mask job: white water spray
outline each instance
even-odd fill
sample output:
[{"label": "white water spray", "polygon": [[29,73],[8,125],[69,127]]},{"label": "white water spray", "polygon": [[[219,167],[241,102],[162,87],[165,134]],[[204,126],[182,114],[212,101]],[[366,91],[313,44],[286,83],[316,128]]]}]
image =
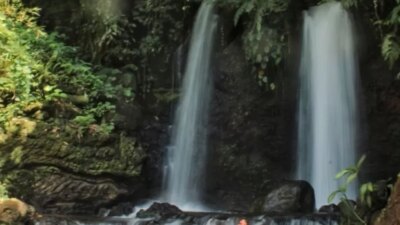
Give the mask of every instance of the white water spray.
[{"label": "white water spray", "polygon": [[200,200],[199,199],[201,191],[202,174],[206,152],[207,136],[208,109],[211,89],[210,63],[211,59],[215,33],[217,25],[217,19],[213,12],[213,5],[205,1],[202,4],[197,15],[194,26],[183,84],[179,103],[175,117],[172,138],[167,160],[168,168],[166,184],[164,196],[166,201],[179,207],[186,210],[197,210],[201,208]]},{"label": "white water spray", "polygon": [[[356,87],[357,77],[352,26],[349,15],[342,7],[340,3],[328,3],[311,9],[304,14],[303,45],[301,59],[300,80],[301,84],[298,133],[299,141],[298,170],[298,178],[309,181],[315,189],[316,205],[318,207],[327,204],[327,197],[340,186],[340,181],[335,180],[335,174],[347,167],[355,164],[356,148],[357,114]],[[355,185],[350,187],[347,193],[349,198],[353,198],[357,195]]]}]

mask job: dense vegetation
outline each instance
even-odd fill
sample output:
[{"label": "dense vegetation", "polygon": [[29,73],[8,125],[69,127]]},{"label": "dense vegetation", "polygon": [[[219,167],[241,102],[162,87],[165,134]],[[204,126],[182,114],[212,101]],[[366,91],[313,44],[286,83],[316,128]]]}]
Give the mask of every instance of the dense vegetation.
[{"label": "dense vegetation", "polygon": [[[131,90],[115,83],[117,73],[113,70],[98,66],[94,66],[77,58],[77,49],[63,44],[61,36],[55,33],[48,34],[37,23],[39,8],[27,8],[18,0],[0,2],[0,85],[0,141],[2,145],[11,140],[20,140],[22,144],[37,128],[40,123],[49,124],[50,132],[56,133],[62,130],[78,140],[88,135],[108,135],[114,130],[115,108],[116,99],[119,95],[126,103],[133,100]],[[14,164],[18,165],[18,159],[23,154],[22,147],[16,147],[13,151],[1,152],[0,171],[12,165],[6,156],[10,154]],[[11,185],[9,180],[2,176],[2,182]],[[5,195],[6,191],[1,188],[0,195]]]},{"label": "dense vegetation", "polygon": [[[141,152],[135,141],[125,138],[126,131],[115,127],[116,120],[121,121],[121,115],[117,113],[119,107],[132,104],[139,99],[146,99],[148,94],[164,101],[169,101],[177,96],[168,89],[153,89],[155,78],[169,68],[169,63],[173,46],[162,44],[166,41],[178,42],[184,23],[178,22],[172,15],[177,12],[186,14],[184,2],[161,1],[156,4],[143,2],[137,5],[133,14],[120,11],[122,7],[117,5],[115,1],[97,1],[95,5],[83,0],[70,11],[76,13],[73,19],[60,17],[62,26],[55,25],[50,33],[38,24],[40,19],[46,18],[47,13],[34,6],[36,1],[7,0],[0,3],[0,143],[6,150],[1,151],[0,170],[1,175],[0,182],[0,196],[7,196],[7,189],[13,188],[13,182],[22,182],[22,176],[5,175],[21,165],[27,153],[39,147],[26,140],[33,136],[43,133],[57,137],[63,142],[76,148],[72,154],[78,160],[82,155],[93,154],[85,148],[85,142],[93,138],[112,145],[116,142],[122,153],[141,160]],[[98,162],[93,165],[95,169],[94,174],[101,174],[105,170],[100,165],[109,165],[112,169],[125,167],[126,172],[132,171],[131,175],[137,176],[140,167],[129,166],[117,161],[110,164],[111,158],[104,163]],[[32,186],[31,175],[25,174],[26,187]],[[9,142],[20,141],[18,146],[7,147]],[[14,189],[12,196],[26,195]],[[160,62],[157,68],[151,66],[155,59]],[[58,157],[56,148],[53,152],[45,153]],[[157,59],[161,53],[167,56],[162,60]],[[81,27],[78,33],[70,27]],[[55,170],[50,167],[43,171]],[[129,160],[123,156],[120,160]],[[50,28],[51,23],[44,23]],[[43,7],[50,3],[45,1]],[[72,170],[77,171],[76,165]],[[68,5],[71,1],[63,3]],[[41,175],[36,175],[39,180]],[[64,167],[69,165],[57,165]]]},{"label": "dense vegetation", "polygon": [[[99,132],[110,132],[112,128],[112,114],[105,119],[105,115],[114,113],[115,107],[111,102],[122,88],[112,84],[114,74],[108,74],[104,71],[94,71],[90,64],[76,58],[76,49],[63,44],[56,33],[48,34],[36,24],[39,8],[25,8],[20,1],[3,1],[0,6],[1,17],[0,21],[2,48],[0,59],[2,71],[1,84],[1,96],[2,104],[0,122],[2,130],[2,142],[17,134],[28,135],[34,128],[33,121],[31,126],[24,126],[17,118],[26,117],[25,125],[29,124],[31,120],[62,118],[82,127],[81,133],[90,126],[96,124]],[[52,106],[52,112],[41,110]],[[74,112],[70,115],[64,114],[67,111]]]}]

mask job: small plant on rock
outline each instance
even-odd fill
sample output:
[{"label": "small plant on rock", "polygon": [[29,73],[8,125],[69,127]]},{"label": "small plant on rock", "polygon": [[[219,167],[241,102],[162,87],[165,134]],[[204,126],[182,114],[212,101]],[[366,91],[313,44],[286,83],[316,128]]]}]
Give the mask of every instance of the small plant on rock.
[{"label": "small plant on rock", "polygon": [[[348,198],[346,193],[350,185],[354,182],[358,175],[361,167],[366,157],[364,154],[360,159],[355,166],[351,166],[341,171],[336,175],[335,179],[340,179],[344,178],[345,180],[344,184],[341,185],[336,191],[332,192],[328,198],[328,202],[331,203],[335,198],[335,197],[339,195],[340,201],[339,205],[341,212],[343,216],[343,224],[350,224],[354,225],[361,224],[367,224],[365,220],[358,214],[356,205]],[[363,185],[362,188],[363,189],[367,188],[369,191],[369,187],[368,183],[367,186]]]}]

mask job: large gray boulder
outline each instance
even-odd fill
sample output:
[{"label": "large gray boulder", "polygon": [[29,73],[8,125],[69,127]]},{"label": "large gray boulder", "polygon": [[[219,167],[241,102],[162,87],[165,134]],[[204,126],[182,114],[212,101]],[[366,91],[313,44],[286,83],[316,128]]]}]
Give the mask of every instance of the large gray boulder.
[{"label": "large gray boulder", "polygon": [[308,182],[304,181],[285,181],[280,184],[275,188],[271,190],[264,199],[261,206],[261,210],[266,213],[277,213],[281,214],[300,213],[310,213],[314,211],[315,203],[314,191],[312,187]]}]

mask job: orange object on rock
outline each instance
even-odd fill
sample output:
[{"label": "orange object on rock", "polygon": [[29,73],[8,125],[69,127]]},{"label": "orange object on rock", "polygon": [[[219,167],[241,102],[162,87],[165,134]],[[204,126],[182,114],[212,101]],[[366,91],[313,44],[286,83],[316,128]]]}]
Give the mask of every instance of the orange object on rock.
[{"label": "orange object on rock", "polygon": [[241,219],[238,225],[248,225],[247,221],[245,219]]}]

